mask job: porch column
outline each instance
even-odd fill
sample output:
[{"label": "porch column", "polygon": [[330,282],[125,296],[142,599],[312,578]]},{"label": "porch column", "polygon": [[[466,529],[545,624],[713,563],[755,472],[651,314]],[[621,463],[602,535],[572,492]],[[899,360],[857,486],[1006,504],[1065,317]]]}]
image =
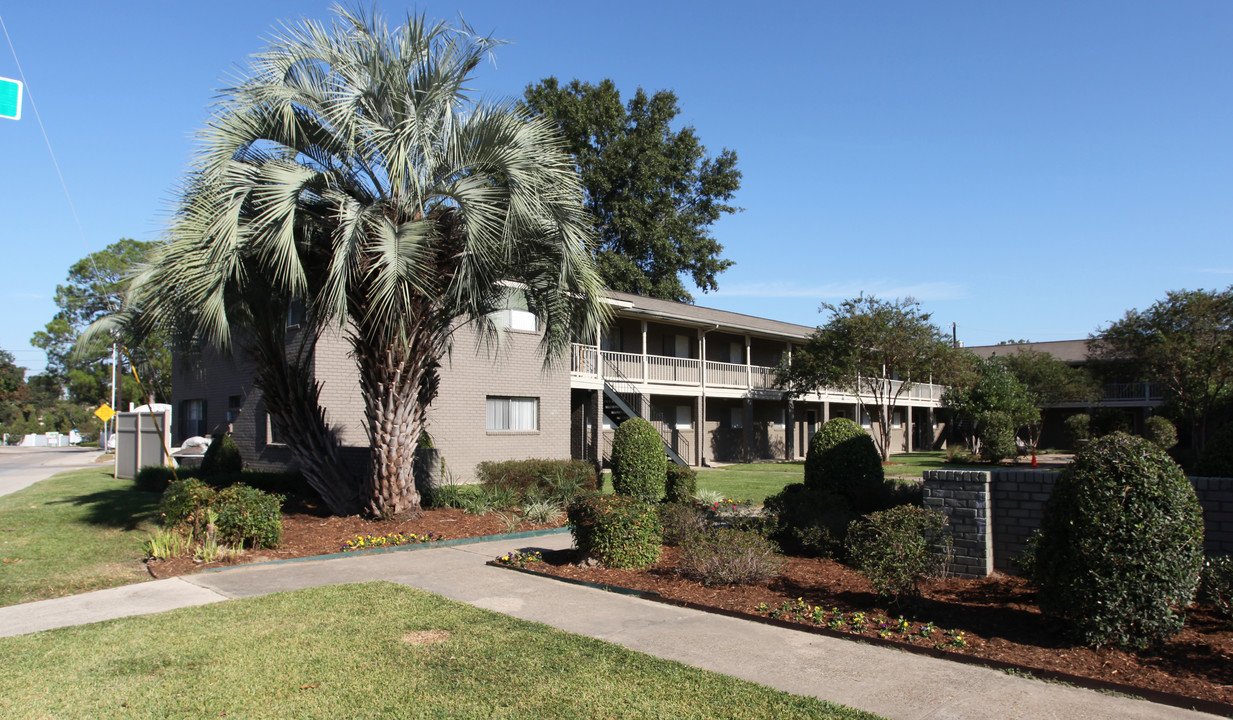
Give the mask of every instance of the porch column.
[{"label": "porch column", "polygon": [[589,399],[587,413],[590,417],[592,429],[591,435],[584,440],[589,444],[590,456],[600,468],[603,464],[603,437],[604,433],[603,420],[603,390],[593,390]]},{"label": "porch column", "polygon": [[747,395],[743,400],[743,417],[744,463],[752,462],[753,434],[753,398]]},{"label": "porch column", "polygon": [[788,461],[795,459],[795,436],[796,432],[794,399],[791,394],[786,394],[785,401],[785,448],[784,459]]},{"label": "porch column", "polygon": [[646,320],[641,321],[641,352],[642,374],[641,378],[644,383],[648,381],[649,377],[648,373],[647,344],[647,338],[648,324]]},{"label": "porch column", "polygon": [[694,442],[695,450],[693,462],[699,467],[705,465],[705,448],[704,444],[705,432],[705,396],[701,395],[695,399],[694,407],[695,411],[694,426]]},{"label": "porch column", "polygon": [[906,430],[906,452],[914,452],[914,432],[915,428],[914,415],[914,408],[908,405],[904,410],[906,417],[905,432]]}]

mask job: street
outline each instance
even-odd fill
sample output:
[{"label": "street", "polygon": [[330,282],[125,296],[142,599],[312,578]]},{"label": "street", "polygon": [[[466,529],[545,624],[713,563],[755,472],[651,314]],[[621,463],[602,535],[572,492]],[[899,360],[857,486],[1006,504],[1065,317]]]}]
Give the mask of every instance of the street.
[{"label": "street", "polygon": [[69,469],[95,466],[104,464],[94,462],[101,454],[97,448],[48,448],[0,447],[0,496],[6,495],[26,487],[34,483]]}]

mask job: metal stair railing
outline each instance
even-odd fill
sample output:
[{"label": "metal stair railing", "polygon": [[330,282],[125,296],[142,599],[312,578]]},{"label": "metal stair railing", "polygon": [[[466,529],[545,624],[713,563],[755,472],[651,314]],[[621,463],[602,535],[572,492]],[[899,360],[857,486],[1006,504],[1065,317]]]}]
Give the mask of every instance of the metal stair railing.
[{"label": "metal stair railing", "polygon": [[[629,418],[642,417],[642,414],[636,411],[622,398],[620,394],[633,395],[639,406],[645,405],[649,411],[649,417],[645,418],[655,426],[663,442],[668,455],[677,465],[688,466],[688,462],[673,448],[672,443],[665,435],[665,430],[673,430],[667,427],[667,420],[663,413],[650,404],[649,399],[615,367],[604,361],[602,366],[605,396],[612,400]],[[690,454],[688,439],[677,434],[675,438],[683,447],[685,453]],[[619,391],[609,380],[609,372],[619,380],[627,388]]]}]

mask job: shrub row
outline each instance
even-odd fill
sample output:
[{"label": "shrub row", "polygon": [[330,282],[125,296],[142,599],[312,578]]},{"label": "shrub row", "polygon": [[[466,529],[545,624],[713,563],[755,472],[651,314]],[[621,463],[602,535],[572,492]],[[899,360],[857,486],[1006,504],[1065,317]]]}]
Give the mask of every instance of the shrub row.
[{"label": "shrub row", "polygon": [[192,531],[195,537],[207,534],[210,510],[215,514],[215,530],[219,539],[230,544],[243,544],[250,548],[275,547],[280,542],[282,533],[281,510],[282,496],[266,493],[258,489],[241,484],[235,484],[218,491],[200,480],[190,477],[171,483],[163,495],[160,507],[165,527]]},{"label": "shrub row", "polygon": [[655,563],[660,556],[663,533],[658,514],[652,505],[636,497],[625,495],[593,495],[581,496],[569,505],[567,512],[574,543],[584,557],[591,557],[607,567],[620,568],[643,568]]},{"label": "shrub row", "polygon": [[576,460],[528,459],[526,460],[488,461],[479,463],[476,468],[476,475],[481,485],[488,489],[502,488],[515,491],[520,499],[527,500],[550,499],[566,503],[578,494],[594,492],[598,489],[599,474],[595,465],[589,461]]}]

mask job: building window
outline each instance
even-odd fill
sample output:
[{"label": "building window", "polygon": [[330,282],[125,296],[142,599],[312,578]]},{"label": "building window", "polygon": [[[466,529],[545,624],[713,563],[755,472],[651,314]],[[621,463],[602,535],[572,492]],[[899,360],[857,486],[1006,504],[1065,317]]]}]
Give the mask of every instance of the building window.
[{"label": "building window", "polygon": [[870,414],[868,411],[863,408],[860,411],[860,425],[867,430],[871,429],[872,425]]},{"label": "building window", "polygon": [[900,409],[896,409],[892,414],[892,428],[898,429],[902,427],[903,423],[903,411]]},{"label": "building window", "polygon": [[675,419],[674,428],[677,430],[687,430],[692,429],[692,408],[688,405],[675,406]]},{"label": "building window", "polygon": [[242,405],[242,397],[238,395],[233,395],[228,398],[227,422],[230,423],[235,421],[238,417],[240,413]]},{"label": "building window", "polygon": [[266,412],[266,442],[270,445],[285,445],[285,438],[270,414]]},{"label": "building window", "polygon": [[286,328],[298,328],[305,320],[305,306],[302,300],[292,300],[288,307],[288,312],[286,322]]},{"label": "building window", "polygon": [[730,414],[730,427],[733,429],[742,429],[744,416],[743,408],[736,407],[732,408],[729,408]]},{"label": "building window", "polygon": [[538,398],[528,397],[495,397],[489,396],[487,400],[486,415],[486,430],[494,432],[529,432],[538,430]]},{"label": "building window", "polygon": [[685,358],[689,358],[691,354],[690,347],[690,338],[686,335],[665,335],[663,338],[663,355],[667,357]]},{"label": "building window", "polygon": [[534,332],[538,331],[538,319],[530,310],[524,293],[521,289],[509,288],[505,294],[503,308],[488,315],[494,325],[499,328],[518,331]]},{"label": "building window", "polygon": [[183,400],[181,407],[182,427],[184,438],[206,435],[206,401],[202,399]]}]

